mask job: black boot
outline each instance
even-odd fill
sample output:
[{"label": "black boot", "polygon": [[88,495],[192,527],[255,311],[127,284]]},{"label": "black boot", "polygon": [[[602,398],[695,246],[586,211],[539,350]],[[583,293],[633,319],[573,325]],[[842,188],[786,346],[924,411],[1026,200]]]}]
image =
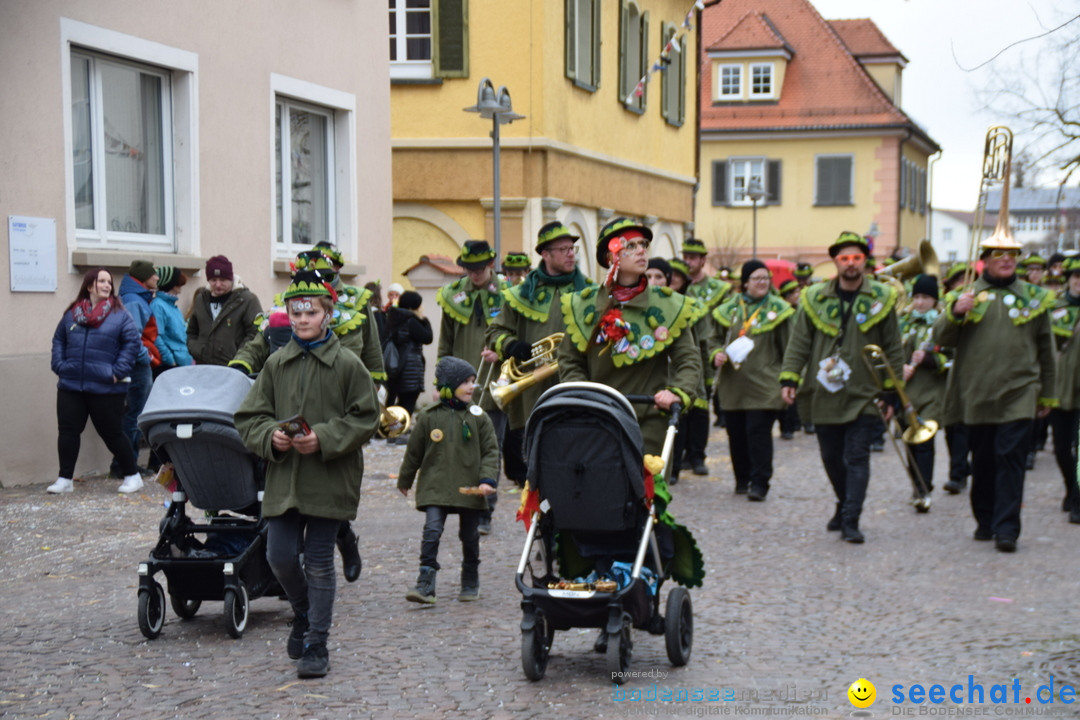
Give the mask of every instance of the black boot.
[{"label": "black boot", "polygon": [[831,532],[841,530],[842,522],[842,511],[841,504],[837,503],[835,512],[831,519],[827,522],[827,530]]},{"label": "black boot", "polygon": [[461,574],[461,589],[458,598],[459,602],[469,602],[479,600],[480,596],[478,572],[477,568],[467,569],[463,568]]},{"label": "black boot", "polygon": [[435,568],[425,566],[421,566],[416,586],[406,593],[406,600],[423,604],[434,604],[436,601],[436,572]]},{"label": "black boot", "polygon": [[865,542],[864,536],[860,531],[858,527],[858,520],[850,521],[845,520],[842,525],[841,530],[841,536],[844,541],[855,544],[861,544]]},{"label": "black boot", "polygon": [[343,521],[336,542],[342,558],[343,573],[347,582],[354,582],[359,578],[362,568],[362,560],[358,548],[358,540],[348,521]]}]

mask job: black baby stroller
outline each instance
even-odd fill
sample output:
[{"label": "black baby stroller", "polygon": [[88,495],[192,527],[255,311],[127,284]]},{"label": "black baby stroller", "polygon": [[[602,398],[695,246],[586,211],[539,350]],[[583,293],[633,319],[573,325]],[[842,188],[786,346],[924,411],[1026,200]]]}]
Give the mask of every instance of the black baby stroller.
[{"label": "black baby stroller", "polygon": [[[589,382],[562,383],[546,391],[537,402],[525,428],[530,492],[522,506],[530,526],[516,575],[516,584],[522,595],[522,662],[525,675],[532,681],[543,678],[555,630],[596,627],[607,632],[606,661],[614,683],[626,681],[632,653],[631,626],[665,637],[668,658],[676,667],[688,663],[693,635],[692,605],[687,589],[678,586],[668,593],[664,615],[660,613],[661,586],[670,575],[674,543],[670,532],[658,533],[656,507],[650,507],[641,431],[630,401],[652,402],[652,397],[627,397],[607,386]],[[674,406],[661,459],[665,468],[671,458],[680,410]]]},{"label": "black baby stroller", "polygon": [[[232,418],[254,382],[242,373],[223,366],[197,365],[174,368],[161,374],[154,384],[138,424],[150,447],[169,456],[177,476],[171,503],[160,525],[159,539],[147,560],[139,564],[138,619],[141,632],[149,639],[158,637],[164,624],[165,592],[154,576],[160,569],[166,576],[172,608],[180,618],[191,619],[204,601],[224,601],[225,627],[230,636],[239,639],[247,626],[250,599],[282,593],[265,557],[266,523],[261,514],[263,475],[261,461],[244,447]],[[206,523],[195,523],[185,512],[188,502],[208,514]]]}]

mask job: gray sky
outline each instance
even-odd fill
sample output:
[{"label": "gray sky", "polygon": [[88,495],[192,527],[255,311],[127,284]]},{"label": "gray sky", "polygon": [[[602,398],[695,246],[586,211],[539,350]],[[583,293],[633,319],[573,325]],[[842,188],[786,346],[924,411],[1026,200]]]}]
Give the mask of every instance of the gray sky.
[{"label": "gray sky", "polygon": [[[971,72],[963,71],[985,63],[1011,43],[1040,34],[1080,12],[1080,0],[863,0],[811,0],[822,16],[827,20],[869,17],[910,61],[903,74],[902,108],[934,138],[943,149],[942,157],[934,163],[932,199],[936,208],[973,210],[979,190],[984,139],[988,126],[1002,122],[1003,118],[986,112],[976,90],[985,87],[994,70],[1003,71],[1022,63],[1048,40],[1036,40],[1007,50],[990,64]],[[1018,136],[1013,143],[1017,151],[1024,140]],[[1050,182],[1051,178],[1043,176],[1041,182]]]}]

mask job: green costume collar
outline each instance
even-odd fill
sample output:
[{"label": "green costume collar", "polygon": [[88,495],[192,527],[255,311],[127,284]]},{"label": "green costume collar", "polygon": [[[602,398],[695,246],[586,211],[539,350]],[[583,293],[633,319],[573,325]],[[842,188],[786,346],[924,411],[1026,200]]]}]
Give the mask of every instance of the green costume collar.
[{"label": "green costume collar", "polygon": [[441,288],[436,298],[437,303],[447,315],[460,324],[468,325],[473,314],[474,303],[481,302],[484,309],[485,324],[490,324],[499,313],[502,301],[502,290],[509,286],[506,281],[493,275],[491,280],[482,288],[476,289],[467,276],[458,279]]},{"label": "green costume collar", "polygon": [[[839,336],[842,316],[841,301],[837,291],[838,280],[834,278],[829,281],[812,285],[804,289],[800,296],[800,305],[815,327],[824,334],[833,337]],[[865,277],[855,299],[852,313],[860,330],[865,333],[892,312],[895,306],[898,294],[896,290],[890,286]]]},{"label": "green costume collar", "polygon": [[[770,292],[763,300],[760,310],[757,314],[747,331],[747,335],[759,335],[772,331],[795,313],[795,309],[785,301]],[[713,310],[712,316],[722,327],[729,328],[734,323],[742,324],[746,318],[742,317],[742,309],[743,305],[752,316],[755,311],[748,308],[757,307],[739,303],[742,295],[729,299]]]},{"label": "green costume collar", "polygon": [[731,283],[723,281],[713,277],[706,277],[703,281],[695,283],[691,283],[687,289],[688,294],[701,300],[706,306],[708,310],[711,310],[719,305],[723,300],[732,287]]},{"label": "green costume collar", "polygon": [[1051,319],[1051,327],[1054,334],[1064,338],[1071,338],[1080,319],[1080,305],[1071,304],[1063,294],[1056,299],[1055,306],[1050,315]]},{"label": "green costume collar", "polygon": [[552,302],[556,294],[555,289],[561,289],[572,284],[572,292],[577,292],[595,284],[576,268],[573,273],[561,276],[549,276],[539,267],[532,270],[521,284],[504,289],[502,294],[505,302],[517,312],[531,321],[543,323],[548,320]]},{"label": "green costume collar", "polygon": [[[670,347],[686,328],[692,325],[706,313],[703,304],[683,295],[676,294],[666,287],[649,286],[622,307],[622,316],[631,326],[624,343],[613,344],[609,349],[614,367],[626,367],[649,359]],[[607,307],[609,292],[597,286],[591,286],[577,293],[566,294],[561,297],[562,311],[569,339],[580,352],[588,352],[592,333],[599,320],[599,308]]]},{"label": "green costume collar", "polygon": [[1054,306],[1056,297],[1053,291],[1018,279],[1009,285],[1002,287],[992,286],[981,277],[973,284],[972,291],[975,295],[975,306],[963,317],[956,317],[953,313],[954,302],[960,297],[961,289],[956,289],[945,297],[945,311],[949,321],[958,324],[965,322],[977,324],[983,320],[992,302],[999,301],[1008,307],[1007,314],[1015,326],[1019,327],[1036,318]]}]

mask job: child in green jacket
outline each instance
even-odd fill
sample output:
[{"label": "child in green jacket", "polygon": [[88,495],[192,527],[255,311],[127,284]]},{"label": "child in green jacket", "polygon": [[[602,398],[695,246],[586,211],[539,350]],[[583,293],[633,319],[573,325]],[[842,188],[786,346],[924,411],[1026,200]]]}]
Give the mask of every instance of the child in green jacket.
[{"label": "child in green jacket", "polygon": [[406,600],[427,604],[435,603],[436,572],[441,569],[436,558],[447,515],[453,513],[459,515],[459,538],[462,543],[462,561],[460,602],[479,600],[479,541],[478,524],[482,513],[487,507],[486,498],[496,492],[495,479],[498,469],[498,445],[492,421],[480,407],[470,403],[477,373],[467,361],[446,355],[438,362],[434,378],[442,401],[418,412],[399,473],[398,488],[406,497],[419,471],[416,499],[416,508],[426,513],[421,546],[420,571],[416,586],[406,594]]}]

